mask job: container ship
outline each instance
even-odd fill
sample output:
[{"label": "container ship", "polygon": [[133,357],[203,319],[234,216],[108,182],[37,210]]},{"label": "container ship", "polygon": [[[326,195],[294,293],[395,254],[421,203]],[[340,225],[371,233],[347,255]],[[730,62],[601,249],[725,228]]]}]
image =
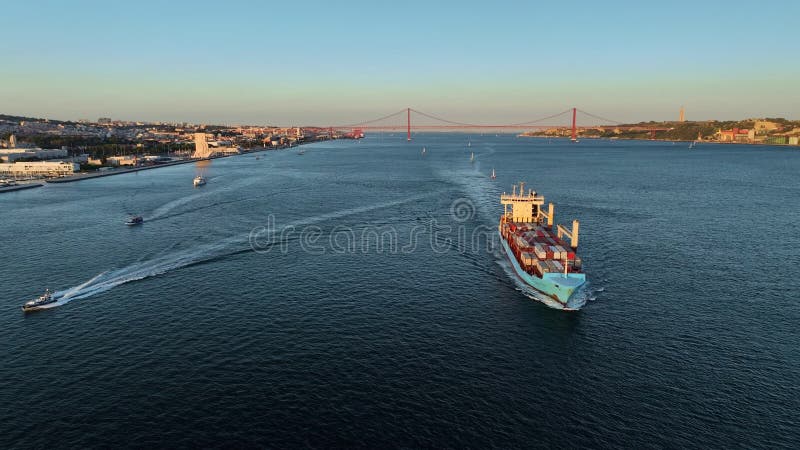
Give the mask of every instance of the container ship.
[{"label": "container ship", "polygon": [[503,248],[517,276],[526,284],[554,300],[561,309],[574,310],[580,307],[570,302],[575,292],[587,281],[585,275],[582,271],[582,259],[576,255],[578,244],[579,222],[574,219],[571,230],[559,224],[554,227],[554,205],[550,202],[545,212],[545,198],[532,190],[525,191],[525,183],[514,186],[511,194],[503,193],[500,200],[504,208],[498,228]]}]

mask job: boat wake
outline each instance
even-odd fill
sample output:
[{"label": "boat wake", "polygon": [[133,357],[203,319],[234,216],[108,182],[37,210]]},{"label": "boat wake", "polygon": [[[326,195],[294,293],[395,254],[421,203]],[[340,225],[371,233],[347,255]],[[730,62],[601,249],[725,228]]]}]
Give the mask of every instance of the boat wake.
[{"label": "boat wake", "polygon": [[[53,294],[57,301],[42,308],[50,308],[63,305],[73,300],[84,299],[104,292],[126,283],[160,275],[186,267],[246,252],[251,252],[250,241],[251,233],[243,235],[232,236],[219,241],[169,253],[145,260],[140,260],[122,268],[105,271],[78,285]],[[432,192],[402,199],[328,213],[286,224],[284,228],[304,226],[380,209],[396,206],[438,194],[441,192]]]},{"label": "boat wake", "polygon": [[[195,202],[199,199],[223,192],[244,187],[257,181],[255,178],[242,180],[216,189],[205,189],[201,192],[194,193],[189,195],[172,200],[155,209],[151,214],[145,216],[145,221],[153,221],[173,216],[178,214],[168,215],[173,211],[189,203]],[[221,178],[221,176],[211,178],[212,181]]]}]

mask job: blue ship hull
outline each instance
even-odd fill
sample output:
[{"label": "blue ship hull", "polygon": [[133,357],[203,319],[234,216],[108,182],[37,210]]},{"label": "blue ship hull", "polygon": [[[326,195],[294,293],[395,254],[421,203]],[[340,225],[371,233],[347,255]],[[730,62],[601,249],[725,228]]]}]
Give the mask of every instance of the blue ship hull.
[{"label": "blue ship hull", "polygon": [[523,270],[513,252],[501,233],[500,238],[504,251],[510,262],[516,274],[522,281],[536,290],[544,294],[558,302],[565,309],[572,309],[567,306],[572,296],[578,288],[585,284],[586,280],[585,274],[581,273],[570,273],[566,275],[562,273],[545,273],[542,278],[530,274]]}]

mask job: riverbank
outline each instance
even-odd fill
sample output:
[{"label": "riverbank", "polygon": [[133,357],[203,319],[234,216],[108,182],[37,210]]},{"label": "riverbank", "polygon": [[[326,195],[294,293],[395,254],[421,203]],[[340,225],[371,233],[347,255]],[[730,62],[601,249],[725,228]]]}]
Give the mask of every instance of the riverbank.
[{"label": "riverbank", "polygon": [[[740,145],[763,146],[786,147],[800,149],[800,145],[767,143],[759,142],[746,142],[714,141],[698,141],[674,139],[664,139],[660,138],[652,139],[616,137],[577,136],[579,140],[596,140],[619,141],[663,142],[680,143],[688,144],[694,142],[698,144]],[[565,140],[569,139],[569,137],[560,136],[530,135],[518,134],[518,138],[558,139]]]},{"label": "riverbank", "polygon": [[149,166],[136,167],[127,169],[114,169],[88,173],[81,173],[71,176],[46,180],[47,183],[66,183],[90,179],[136,172],[164,167],[167,167],[199,161],[198,159],[191,159],[187,160],[183,160]]},{"label": "riverbank", "polygon": [[[114,169],[89,173],[81,173],[70,176],[59,178],[44,180],[48,183],[66,183],[123,174],[165,167],[202,161],[204,159],[189,159],[148,166],[137,167],[126,169]],[[267,151],[277,151],[271,148],[267,149],[252,150],[237,154],[216,156],[207,159],[217,159],[240,156],[247,154],[259,153]],[[277,150],[290,149],[305,144],[300,144],[295,146],[289,146]]]}]

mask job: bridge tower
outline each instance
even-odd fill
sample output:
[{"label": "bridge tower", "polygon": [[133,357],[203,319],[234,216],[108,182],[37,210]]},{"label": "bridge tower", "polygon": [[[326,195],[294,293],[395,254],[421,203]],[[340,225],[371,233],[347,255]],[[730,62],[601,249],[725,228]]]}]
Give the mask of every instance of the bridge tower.
[{"label": "bridge tower", "polygon": [[576,108],[572,108],[572,126],[571,141],[573,142],[577,142],[577,137],[576,118],[576,113],[577,109]]},{"label": "bridge tower", "polygon": [[410,113],[410,108],[407,108],[407,141],[411,141],[411,132]]}]

